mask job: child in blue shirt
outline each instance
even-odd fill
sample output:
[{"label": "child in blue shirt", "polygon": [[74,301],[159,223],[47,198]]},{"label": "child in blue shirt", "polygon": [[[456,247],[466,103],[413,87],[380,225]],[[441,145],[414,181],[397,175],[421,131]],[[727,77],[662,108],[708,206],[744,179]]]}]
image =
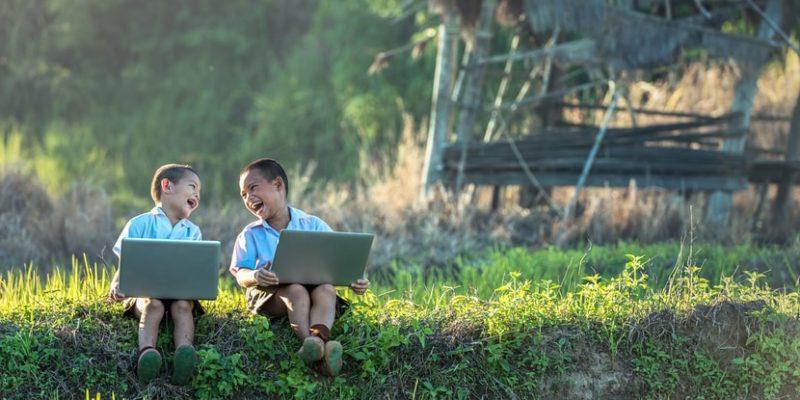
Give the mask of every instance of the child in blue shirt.
[{"label": "child in blue shirt", "polygon": [[[246,207],[258,220],[246,226],[237,237],[234,247],[230,269],[240,286],[247,288],[246,295],[248,309],[253,313],[259,313],[271,317],[287,316],[295,335],[303,342],[297,354],[307,363],[313,363],[322,374],[334,376],[340,372],[342,365],[342,346],[338,341],[329,340],[330,330],[334,322],[337,299],[335,288],[332,284],[315,285],[281,284],[275,274],[270,271],[280,233],[284,229],[296,230],[331,231],[330,227],[319,218],[287,205],[289,182],[284,169],[277,161],[270,159],[259,159],[247,165],[240,174],[240,193]],[[369,284],[367,279],[359,279],[349,287],[357,294],[364,294]]]},{"label": "child in blue shirt", "polygon": [[[165,314],[169,313],[174,323],[175,364],[172,380],[174,384],[186,384],[191,379],[196,361],[196,354],[193,346],[194,328],[194,317],[205,313],[197,300],[166,300],[150,298],[128,298],[119,291],[119,270],[112,280],[109,296],[113,301],[124,301],[125,314],[139,319],[138,337],[137,374],[140,382],[148,382],[157,376],[161,368],[162,356],[155,347],[160,323]],[[121,244],[123,238],[137,238],[201,240],[202,236],[199,228],[187,219],[194,210],[199,206],[201,185],[199,177],[193,168],[187,165],[166,164],[156,170],[151,185],[151,193],[155,206],[150,212],[139,215],[129,220],[123,229],[113,248],[115,255],[121,257]]]}]

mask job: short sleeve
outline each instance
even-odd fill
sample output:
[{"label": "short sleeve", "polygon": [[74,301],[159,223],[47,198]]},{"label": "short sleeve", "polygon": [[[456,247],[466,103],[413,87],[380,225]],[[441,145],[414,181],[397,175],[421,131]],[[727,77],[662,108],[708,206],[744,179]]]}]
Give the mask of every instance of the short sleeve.
[{"label": "short sleeve", "polygon": [[112,249],[113,253],[117,255],[118,258],[121,257],[121,251],[122,239],[130,237],[141,237],[142,235],[140,224],[135,223],[135,219],[130,219],[126,224],[120,234]]},{"label": "short sleeve", "polygon": [[234,244],[229,271],[235,276],[239,269],[242,268],[255,269],[257,256],[254,238],[247,232],[243,232],[238,235]]},{"label": "short sleeve", "polygon": [[314,218],[315,222],[315,225],[314,230],[317,231],[329,232],[333,231],[331,227],[323,220],[320,218],[316,217]]}]

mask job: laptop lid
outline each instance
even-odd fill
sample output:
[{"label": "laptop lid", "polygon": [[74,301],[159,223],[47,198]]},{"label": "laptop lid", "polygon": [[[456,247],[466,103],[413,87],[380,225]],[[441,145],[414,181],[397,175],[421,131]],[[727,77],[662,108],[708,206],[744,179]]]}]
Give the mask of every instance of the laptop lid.
[{"label": "laptop lid", "polygon": [[278,277],[281,284],[290,283],[315,284],[331,283],[337,286],[348,286],[353,282],[364,277],[364,273],[374,237],[374,235],[366,233],[283,230],[280,235],[278,244],[271,269]]},{"label": "laptop lid", "polygon": [[144,297],[164,299],[204,299],[211,300],[217,297],[220,256],[220,241],[211,241],[126,238],[122,239],[120,266],[120,291],[128,297]]}]

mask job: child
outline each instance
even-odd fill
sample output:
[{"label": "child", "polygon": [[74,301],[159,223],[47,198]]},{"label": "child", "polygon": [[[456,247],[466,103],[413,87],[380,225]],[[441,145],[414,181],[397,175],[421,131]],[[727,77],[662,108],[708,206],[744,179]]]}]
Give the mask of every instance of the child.
[{"label": "child", "polygon": [[[252,313],[260,313],[270,317],[288,316],[289,323],[295,334],[303,342],[297,354],[307,363],[314,363],[321,374],[334,377],[340,372],[342,364],[342,345],[337,341],[328,339],[334,321],[337,298],[335,288],[330,284],[317,285],[281,284],[275,274],[270,271],[280,232],[285,229],[319,231],[331,231],[330,227],[319,218],[287,205],[289,182],[283,167],[273,159],[259,159],[246,166],[240,174],[240,193],[246,207],[258,220],[246,226],[236,239],[230,269],[240,286],[247,288],[246,294],[247,306]],[[360,295],[365,292],[369,284],[367,279],[360,279],[350,285],[351,290]]]},{"label": "child", "polygon": [[[140,381],[145,383],[158,376],[163,358],[155,347],[158,334],[158,327],[165,313],[169,313],[174,323],[175,364],[172,380],[175,384],[187,384],[192,376],[196,360],[195,350],[192,344],[194,333],[194,316],[202,315],[204,311],[197,300],[164,300],[152,298],[128,298],[119,291],[119,270],[112,280],[109,296],[114,301],[124,301],[125,315],[133,316],[139,319],[137,364],[136,371]],[[199,206],[201,185],[199,177],[192,167],[187,165],[167,164],[158,168],[154,175],[151,186],[151,194],[156,206],[149,212],[137,216],[128,221],[113,248],[115,255],[121,257],[121,244],[123,238],[139,238],[201,240],[202,236],[198,227],[186,219]]]}]

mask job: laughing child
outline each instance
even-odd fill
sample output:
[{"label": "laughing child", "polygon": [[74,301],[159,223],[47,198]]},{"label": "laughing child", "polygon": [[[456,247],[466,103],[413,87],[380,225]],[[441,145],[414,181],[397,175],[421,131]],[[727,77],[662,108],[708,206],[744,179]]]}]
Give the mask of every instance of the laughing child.
[{"label": "laughing child", "polygon": [[[164,299],[127,297],[119,291],[119,270],[112,280],[109,296],[113,301],[123,301],[125,315],[139,319],[138,332],[138,348],[136,372],[139,380],[145,383],[156,377],[160,372],[162,361],[161,353],[155,348],[158,335],[159,324],[165,315],[169,315],[174,323],[174,336],[175,352],[172,382],[176,384],[186,384],[191,379],[196,361],[196,354],[193,346],[194,328],[194,317],[205,313],[197,300],[168,300]],[[187,219],[194,210],[199,206],[201,185],[199,177],[193,168],[187,165],[166,164],[156,170],[151,185],[151,195],[156,207],[148,212],[130,219],[123,229],[113,248],[114,253],[120,258],[122,238],[178,239],[183,240],[201,240],[202,236],[198,227]]]},{"label": "laughing child", "polygon": [[[313,285],[281,284],[275,274],[270,271],[281,230],[331,231],[330,227],[320,218],[306,213],[287,204],[289,181],[284,169],[277,161],[270,159],[259,159],[248,164],[241,172],[239,181],[240,193],[245,206],[258,220],[246,226],[235,241],[230,270],[241,287],[246,288],[246,298],[249,311],[272,317],[287,316],[294,333],[302,342],[298,354],[303,361],[314,365],[320,373],[329,376],[336,376],[342,368],[342,346],[338,341],[330,340],[330,331],[334,322],[337,299],[335,287],[330,284]],[[360,279],[349,286],[358,295],[365,293],[369,283],[367,279]]]}]

